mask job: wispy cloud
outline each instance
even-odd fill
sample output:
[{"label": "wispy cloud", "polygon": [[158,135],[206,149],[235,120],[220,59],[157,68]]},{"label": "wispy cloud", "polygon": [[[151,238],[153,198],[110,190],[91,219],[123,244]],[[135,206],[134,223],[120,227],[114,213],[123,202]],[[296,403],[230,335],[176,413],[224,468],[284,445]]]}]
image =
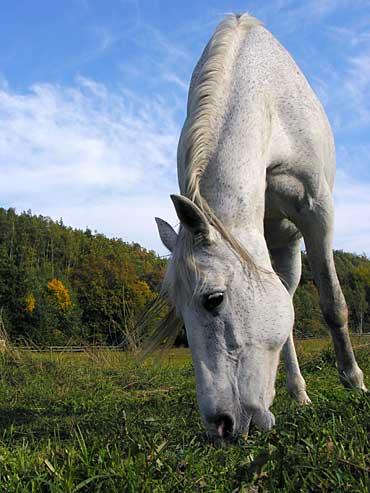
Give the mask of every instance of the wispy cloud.
[{"label": "wispy cloud", "polygon": [[61,74],[74,69],[81,70],[105,57],[111,50],[115,46],[121,42],[127,42],[127,40],[134,40],[141,31],[142,27],[141,12],[138,0],[119,0],[120,10],[115,16],[109,15],[111,9],[107,8],[100,11],[100,15],[96,15],[96,8],[90,0],[77,0],[77,4],[81,7],[77,12],[81,10],[85,11],[85,15],[79,17],[80,21],[80,25],[76,24],[76,19],[73,19],[74,29],[78,31],[80,36],[80,43],[77,49],[62,60],[59,59],[50,61],[54,72]]},{"label": "wispy cloud", "polygon": [[[250,4],[250,10],[253,14],[266,20],[270,24],[278,25],[284,29],[285,34],[289,34],[297,31],[301,32],[304,28],[317,23],[328,17],[335,12],[343,8],[347,5],[354,3],[349,0],[311,0],[303,2],[298,2],[294,0],[279,0],[275,2],[258,2]],[[365,0],[359,0],[358,4],[362,3]]]},{"label": "wispy cloud", "polygon": [[328,26],[327,29],[328,35],[340,46],[345,44],[349,45],[353,47],[357,47],[365,43],[370,42],[370,30],[369,26],[370,22],[370,17],[368,20],[367,26],[357,26],[353,27],[341,26]]},{"label": "wispy cloud", "polygon": [[[141,9],[139,0],[119,0],[108,9],[100,10],[91,0],[76,0],[83,22],[75,20],[79,43],[59,51],[65,55],[41,67],[41,71],[30,62],[32,74],[27,80],[52,82],[36,83],[27,89],[19,81],[0,77],[0,166],[2,173],[0,188],[3,205],[32,210],[56,218],[63,217],[67,224],[94,229],[164,251],[157,237],[153,216],[158,215],[177,223],[168,195],[177,190],[176,167],[176,151],[179,129],[186,107],[186,95],[192,69],[214,27],[230,9],[230,4],[225,1],[199,8],[191,3],[179,13],[174,9],[159,16],[150,9]],[[370,118],[370,6],[368,0],[310,0],[303,3],[296,0],[277,0],[264,2],[248,2],[247,9],[262,20],[293,55],[314,87],[329,114],[336,135],[339,170],[336,188],[336,247],[370,254],[369,211],[370,173],[368,169]],[[59,86],[55,79],[69,81]],[[164,19],[168,19],[168,29],[164,27]],[[10,55],[3,50],[2,59]],[[76,74],[91,75],[77,78]],[[239,3],[236,10],[245,8]]]},{"label": "wispy cloud", "polygon": [[331,44],[327,49],[329,53],[334,52],[336,57],[323,57],[320,53],[320,46],[311,45],[311,56],[305,56],[301,62],[302,68],[309,77],[310,81],[328,112],[336,132],[344,135],[347,131],[352,132],[356,129],[360,130],[366,128],[370,125],[370,107],[368,103],[370,99],[370,38],[363,37],[362,42],[355,45],[334,39],[329,35]]},{"label": "wispy cloud", "polygon": [[335,190],[336,222],[335,227],[335,247],[343,250],[369,254],[370,250],[370,181],[360,180],[356,180],[352,175],[340,170],[337,175]]},{"label": "wispy cloud", "polygon": [[119,62],[120,71],[129,79],[131,78],[137,83],[138,78],[143,78],[146,84],[156,88],[156,91],[162,93],[166,91],[165,85],[169,83],[174,84],[183,91],[187,89],[191,71],[195,60],[192,51],[188,49],[183,41],[177,42],[156,28],[143,22],[141,25],[134,38],[126,39],[126,41],[132,48],[133,53],[140,52],[140,57],[130,58]]},{"label": "wispy cloud", "polygon": [[369,103],[370,99],[370,53],[361,53],[352,57],[348,61],[349,65],[344,82],[344,87],[347,93],[347,96],[351,102],[352,106],[356,113],[359,120],[357,123],[369,125],[370,121],[370,107]]},{"label": "wispy cloud", "polygon": [[368,0],[309,0],[305,2],[298,2],[294,0],[278,0],[277,2],[251,3],[251,12],[265,21],[266,25],[290,51],[315,89],[328,112],[335,129],[340,132],[351,131],[356,128],[362,128],[370,124],[370,105],[366,102],[370,99],[369,74],[370,30],[370,5]]},{"label": "wispy cloud", "polygon": [[20,210],[28,209],[32,203],[35,212],[49,215],[55,218],[61,217],[74,226],[96,228],[113,236],[122,236],[130,241],[140,241],[147,246],[159,249],[153,218],[168,209],[169,193],[176,191],[175,165],[178,130],[170,105],[165,105],[160,99],[144,100],[124,91],[113,93],[103,85],[85,78],[79,78],[75,86],[70,87],[42,84],[33,86],[27,94],[16,94],[5,87],[0,90],[0,166],[2,173],[0,188],[3,203],[16,207]]},{"label": "wispy cloud", "polygon": [[167,81],[176,85],[181,89],[187,93],[188,89],[188,84],[175,74],[176,73],[170,72],[168,72],[164,74],[164,80],[168,80]]}]

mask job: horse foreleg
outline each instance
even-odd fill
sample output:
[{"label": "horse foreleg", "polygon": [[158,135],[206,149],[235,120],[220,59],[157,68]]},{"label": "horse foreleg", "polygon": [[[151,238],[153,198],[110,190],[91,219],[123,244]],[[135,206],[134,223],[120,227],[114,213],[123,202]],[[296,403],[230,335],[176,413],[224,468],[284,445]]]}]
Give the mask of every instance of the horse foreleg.
[{"label": "horse foreleg", "polygon": [[320,190],[320,194],[314,199],[307,197],[305,206],[299,210],[294,219],[295,224],[303,234],[309,262],[319,292],[321,309],[332,336],[338,366],[340,381],[346,386],[358,388],[366,390],[363,379],[363,374],[356,361],[348,332],[348,309],[339,282],[336,272],[332,248],[333,238],[333,203],[331,193],[324,183]]},{"label": "horse foreleg", "polygon": [[[301,257],[300,246],[301,240],[297,240],[287,246],[270,250],[274,263],[274,267],[276,271],[282,279],[288,291],[292,298],[299,283],[301,275]],[[304,379],[301,374],[294,344],[293,333],[291,333],[283,348],[283,353],[287,376],[287,387],[290,394],[300,405],[306,405],[311,403],[306,391],[306,384]]]}]

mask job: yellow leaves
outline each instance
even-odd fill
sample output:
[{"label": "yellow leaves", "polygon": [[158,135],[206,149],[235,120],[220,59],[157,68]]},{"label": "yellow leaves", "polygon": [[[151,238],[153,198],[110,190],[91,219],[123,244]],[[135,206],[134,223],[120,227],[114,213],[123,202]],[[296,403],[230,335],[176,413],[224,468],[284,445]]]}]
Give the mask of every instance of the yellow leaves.
[{"label": "yellow leaves", "polygon": [[141,309],[147,303],[155,298],[155,294],[151,289],[147,282],[145,281],[137,280],[139,281],[135,281],[132,285],[132,287],[134,294],[136,303]]},{"label": "yellow leaves", "polygon": [[72,302],[67,288],[63,284],[60,280],[55,278],[48,282],[48,289],[54,298],[60,310],[65,311],[72,307]]},{"label": "yellow leaves", "polygon": [[150,298],[152,294],[151,290],[149,286],[146,281],[143,281],[139,280],[135,282],[134,283],[134,290],[137,295],[146,298],[146,297]]},{"label": "yellow leaves", "polygon": [[365,285],[370,285],[370,266],[368,263],[362,262],[361,264],[354,269],[353,268],[354,275],[358,277]]},{"label": "yellow leaves", "polygon": [[30,293],[26,296],[25,301],[25,309],[27,313],[32,314],[34,311],[36,307],[36,300],[33,294],[31,293]]},{"label": "yellow leaves", "polygon": [[[68,289],[66,288],[60,280],[55,278],[50,281],[47,284],[49,299],[51,298],[53,302],[57,305],[58,309],[64,312],[72,307],[72,303]],[[25,311],[30,314],[33,314],[36,308],[37,304],[36,299],[33,293],[28,293],[24,300],[25,306]]]}]

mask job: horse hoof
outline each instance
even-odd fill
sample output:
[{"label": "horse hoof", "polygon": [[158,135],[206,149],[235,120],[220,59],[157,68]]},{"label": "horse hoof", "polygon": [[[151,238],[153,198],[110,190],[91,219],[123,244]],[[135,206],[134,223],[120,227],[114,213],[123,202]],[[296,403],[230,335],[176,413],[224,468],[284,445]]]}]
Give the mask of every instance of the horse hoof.
[{"label": "horse hoof", "polygon": [[341,382],[344,387],[348,388],[352,388],[360,390],[367,392],[367,389],[364,383],[363,373],[361,369],[357,366],[347,371],[342,369],[339,373],[339,377]]},{"label": "horse hoof", "polygon": [[312,402],[311,400],[305,391],[300,391],[295,397],[296,402],[301,406],[308,406],[312,404]]}]

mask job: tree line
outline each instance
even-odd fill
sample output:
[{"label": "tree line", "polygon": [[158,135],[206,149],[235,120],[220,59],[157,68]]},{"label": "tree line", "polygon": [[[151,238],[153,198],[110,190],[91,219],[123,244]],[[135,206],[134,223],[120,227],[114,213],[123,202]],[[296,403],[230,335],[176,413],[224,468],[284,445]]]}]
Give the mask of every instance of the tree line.
[{"label": "tree line", "polygon": [[[166,260],[136,243],[129,243],[117,238],[112,239],[88,229],[84,231],[65,226],[62,220],[54,221],[47,217],[33,215],[30,211],[18,214],[11,208],[7,210],[0,208],[0,321],[13,342],[31,341],[39,345],[62,344],[125,344],[133,337],[136,324],[146,306],[154,300],[159,289],[166,266]],[[336,251],[335,256],[336,265],[349,308],[351,330],[355,332],[370,332],[370,261],[366,256]],[[302,280],[295,296],[296,323],[295,330],[298,336],[318,336],[328,333],[319,309],[318,296],[309,268],[306,255],[302,252],[303,264]],[[184,334],[177,341],[185,343]]]}]

